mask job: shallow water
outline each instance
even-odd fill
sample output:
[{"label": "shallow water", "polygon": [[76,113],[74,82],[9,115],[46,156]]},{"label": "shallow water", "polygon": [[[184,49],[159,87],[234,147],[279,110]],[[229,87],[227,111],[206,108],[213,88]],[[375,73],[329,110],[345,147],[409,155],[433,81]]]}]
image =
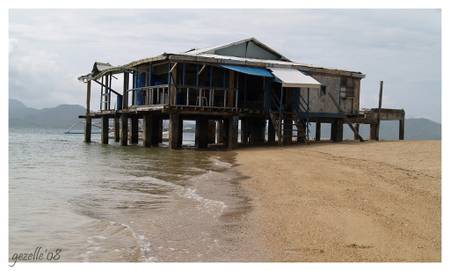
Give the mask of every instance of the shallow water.
[{"label": "shallow water", "polygon": [[[227,152],[206,152],[191,150],[172,151],[166,148],[145,148],[141,146],[122,147],[113,142],[107,146],[96,143],[84,144],[82,135],[65,135],[59,130],[35,130],[11,129],[9,135],[9,232],[10,258],[13,253],[32,253],[38,246],[50,250],[61,248],[61,261],[221,261],[246,259],[246,252],[253,246],[242,235],[246,228],[245,218],[250,209],[249,200],[239,186],[240,176],[232,170],[233,153]],[[99,143],[98,134],[92,138]]]}]

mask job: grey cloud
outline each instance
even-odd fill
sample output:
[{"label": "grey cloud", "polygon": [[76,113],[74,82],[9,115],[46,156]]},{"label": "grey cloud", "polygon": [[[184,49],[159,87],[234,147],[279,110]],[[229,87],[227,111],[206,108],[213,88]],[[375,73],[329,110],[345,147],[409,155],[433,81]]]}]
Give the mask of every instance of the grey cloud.
[{"label": "grey cloud", "polygon": [[155,55],[165,52],[178,52],[193,48],[205,47],[253,36],[268,44],[288,57],[299,62],[362,71],[368,75],[363,81],[361,103],[364,108],[376,106],[379,80],[385,80],[385,106],[404,107],[409,116],[421,116],[441,121],[441,10],[329,10],[14,10],[10,11],[10,97],[19,98],[31,106],[40,107],[52,106],[61,103],[84,103],[84,87],[75,80],[77,76],[88,71],[95,60],[107,61],[113,64],[122,64],[136,59]]}]

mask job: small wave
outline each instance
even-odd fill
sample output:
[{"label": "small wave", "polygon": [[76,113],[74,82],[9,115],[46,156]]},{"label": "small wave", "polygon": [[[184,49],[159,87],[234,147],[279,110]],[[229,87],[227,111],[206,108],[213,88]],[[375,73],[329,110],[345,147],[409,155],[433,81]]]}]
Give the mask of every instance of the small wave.
[{"label": "small wave", "polygon": [[[159,179],[151,177],[151,182],[155,184],[167,186],[173,189],[178,196],[196,201],[200,203],[200,209],[205,211],[215,217],[219,217],[227,206],[224,202],[216,200],[209,199],[202,196],[198,193],[196,188],[187,187]],[[202,181],[210,180],[217,177],[216,174],[220,174],[213,171],[208,171],[203,174],[197,175],[190,179],[194,184],[198,184]],[[139,179],[146,179],[149,177],[139,177]],[[223,173],[219,175],[223,178]]]},{"label": "small wave", "polygon": [[221,169],[228,169],[232,167],[232,164],[230,163],[225,162],[220,160],[220,157],[209,157],[209,160],[213,163],[214,167]]},{"label": "small wave", "polygon": [[[95,258],[100,255],[103,256],[111,247],[110,241],[107,239],[120,239],[124,237],[122,235],[128,236],[127,238],[131,237],[130,241],[137,243],[138,255],[140,255],[140,260],[148,262],[152,262],[157,261],[157,257],[152,254],[151,244],[149,240],[144,235],[136,233],[129,225],[113,221],[105,220],[103,219],[96,222],[97,226],[95,227],[99,227],[99,222],[103,232],[107,237],[99,234],[87,237],[86,241],[88,245],[84,253],[79,256],[84,260],[82,261],[90,261],[90,259]],[[115,252],[119,252],[125,249],[128,250],[130,249],[129,245],[124,248],[118,248],[114,249]]]},{"label": "small wave", "polygon": [[111,225],[118,225],[123,228],[130,232],[133,237],[136,241],[139,247],[141,254],[142,260],[149,262],[157,261],[157,259],[155,256],[151,255],[151,244],[149,240],[143,235],[138,235],[129,225],[117,222],[111,221],[110,222]]}]

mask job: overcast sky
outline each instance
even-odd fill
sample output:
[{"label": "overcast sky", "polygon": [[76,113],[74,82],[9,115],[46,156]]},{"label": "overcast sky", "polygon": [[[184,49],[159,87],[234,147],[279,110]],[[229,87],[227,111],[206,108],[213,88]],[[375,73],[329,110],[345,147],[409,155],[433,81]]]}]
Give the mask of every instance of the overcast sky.
[{"label": "overcast sky", "polygon": [[439,10],[11,10],[10,15],[10,78],[9,96],[23,101],[26,105],[37,108],[50,107],[63,103],[85,105],[85,85],[76,80],[78,76],[89,72],[94,61],[104,61],[116,65],[166,52],[179,52],[194,48],[207,47],[253,36],[292,60],[303,63],[361,71],[366,74],[361,87],[361,107],[377,107],[379,80],[384,80],[384,92],[383,107],[404,108],[408,117],[424,117],[441,122],[441,14]]}]

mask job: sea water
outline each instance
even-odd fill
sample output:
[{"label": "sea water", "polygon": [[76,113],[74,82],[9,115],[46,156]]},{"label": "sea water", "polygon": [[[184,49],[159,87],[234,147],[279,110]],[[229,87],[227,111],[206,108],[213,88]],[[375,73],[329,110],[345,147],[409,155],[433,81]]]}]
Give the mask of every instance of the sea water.
[{"label": "sea water", "polygon": [[[247,226],[245,218],[251,208],[248,197],[240,186],[241,177],[233,170],[233,153],[190,150],[170,150],[166,148],[145,148],[141,145],[123,147],[110,138],[110,145],[99,144],[99,135],[93,135],[93,143],[83,143],[83,135],[65,135],[62,130],[10,129],[9,137],[9,258],[18,253],[32,253],[38,248],[49,253],[61,248],[59,261],[212,261],[243,260],[250,244],[245,244],[242,234]],[[184,134],[185,144],[190,144],[194,135]]]}]

